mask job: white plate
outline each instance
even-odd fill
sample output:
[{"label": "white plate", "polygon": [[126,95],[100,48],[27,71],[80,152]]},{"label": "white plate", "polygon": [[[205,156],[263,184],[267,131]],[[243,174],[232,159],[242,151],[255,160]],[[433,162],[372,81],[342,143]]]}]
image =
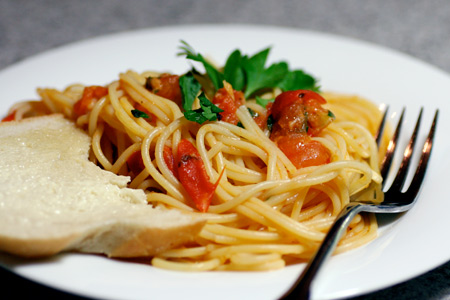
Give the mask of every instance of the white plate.
[{"label": "white plate", "polygon": [[[221,64],[232,50],[239,48],[245,53],[252,54],[270,45],[272,49],[270,56],[271,61],[287,60],[292,67],[304,69],[319,78],[323,89],[362,95],[380,104],[389,104],[393,113],[404,105],[409,106],[406,128],[410,128],[420,106],[425,105],[425,120],[423,132],[427,130],[434,108],[440,108],[441,116],[434,151],[425,184],[418,203],[411,211],[383,227],[378,238],[368,245],[332,258],[319,277],[313,298],[328,299],[363,294],[407,280],[434,268],[450,259],[450,226],[448,193],[446,183],[448,179],[450,143],[446,135],[450,129],[449,119],[442,116],[449,116],[450,77],[443,72],[418,60],[384,48],[345,38],[292,29],[254,26],[207,25],[162,28],[122,33],[84,41],[53,50],[18,63],[0,72],[0,114],[4,114],[12,103],[20,100],[36,98],[35,88],[39,86],[62,88],[71,83],[104,84],[116,79],[118,74],[129,69],[140,71],[148,69],[181,73],[189,69],[188,63],[176,54],[181,40],[187,41],[198,51],[212,57]],[[77,294],[113,299],[125,298],[130,299],[157,298],[172,299],[273,299],[281,296],[304,266],[291,266],[279,271],[255,273],[239,272],[181,273],[156,269],[147,265],[117,261],[94,255],[66,254],[46,260],[32,262],[1,255],[0,263],[27,278]]]}]

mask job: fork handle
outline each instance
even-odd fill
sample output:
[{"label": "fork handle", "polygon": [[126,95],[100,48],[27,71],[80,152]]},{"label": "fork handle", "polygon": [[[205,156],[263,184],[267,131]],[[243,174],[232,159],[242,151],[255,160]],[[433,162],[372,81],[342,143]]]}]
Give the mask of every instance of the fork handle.
[{"label": "fork handle", "polygon": [[319,270],[325,261],[330,257],[343,234],[344,234],[348,226],[352,220],[358,213],[362,211],[362,207],[361,204],[355,203],[348,203],[342,210],[331,227],[313,258],[311,259],[301,275],[294,284],[280,299],[310,299],[311,293],[311,285]]}]

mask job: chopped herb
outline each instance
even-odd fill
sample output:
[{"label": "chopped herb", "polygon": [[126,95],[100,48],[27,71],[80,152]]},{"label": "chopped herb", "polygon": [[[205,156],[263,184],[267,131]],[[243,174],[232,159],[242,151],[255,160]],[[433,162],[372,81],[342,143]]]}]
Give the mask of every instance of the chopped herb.
[{"label": "chopped herb", "polygon": [[328,116],[334,119],[336,118],[336,117],[332,111],[328,110]]},{"label": "chopped herb", "polygon": [[199,97],[201,107],[203,108],[205,116],[209,120],[216,120],[217,118],[217,114],[224,111],[224,110],[215,105],[210,101],[206,98],[206,96],[202,93]]},{"label": "chopped herb", "polygon": [[251,116],[253,118],[258,116],[258,113],[254,111],[254,110],[249,107],[247,109]]},{"label": "chopped herb", "polygon": [[304,113],[304,118],[305,116],[304,122],[302,127],[306,133],[307,133],[309,129],[308,120],[308,113],[306,110]]},{"label": "chopped herb", "polygon": [[214,121],[218,119],[218,114],[224,111],[218,107],[208,100],[204,94],[202,93],[199,97],[200,108],[194,110],[190,110],[183,112],[187,120],[193,121],[201,124],[207,121]]},{"label": "chopped herb", "polygon": [[193,121],[201,124],[207,121],[213,121],[219,118],[219,113],[224,111],[218,107],[208,100],[203,91],[198,97],[200,105],[200,108],[196,109],[192,109],[193,104],[197,96],[201,89],[201,85],[195,78],[193,72],[188,72],[188,73],[180,77],[179,82],[180,87],[182,96],[182,104],[184,111],[184,115],[187,120]]},{"label": "chopped herb", "polygon": [[134,110],[131,110],[132,115],[136,118],[149,118],[149,117],[146,113],[136,109],[132,109]]},{"label": "chopped herb", "polygon": [[272,131],[272,128],[275,122],[275,121],[272,115],[269,115],[267,119],[267,127],[270,132]]}]

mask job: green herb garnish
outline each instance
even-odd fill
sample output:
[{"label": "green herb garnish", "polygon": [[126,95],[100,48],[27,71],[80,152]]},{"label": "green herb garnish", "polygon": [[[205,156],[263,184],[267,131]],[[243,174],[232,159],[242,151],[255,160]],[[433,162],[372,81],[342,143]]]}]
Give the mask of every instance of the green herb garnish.
[{"label": "green herb garnish", "polygon": [[184,111],[184,115],[187,120],[193,121],[201,124],[207,121],[213,121],[218,119],[218,114],[224,111],[218,107],[208,100],[204,93],[201,93],[198,97],[200,105],[200,108],[194,110],[192,107],[197,96],[201,89],[201,85],[195,78],[193,72],[188,72],[188,73],[180,77],[179,82],[180,87],[182,96],[182,103]]},{"label": "green herb garnish", "polygon": [[248,98],[257,91],[263,89],[276,87],[287,75],[289,72],[287,63],[283,62],[271,64],[268,68],[265,68],[265,64],[270,50],[270,48],[268,48],[247,59],[243,58],[243,68],[245,72],[247,82],[244,94],[245,98]]},{"label": "green herb garnish", "polygon": [[240,54],[242,53],[238,50],[233,51],[228,58],[224,67],[224,79],[233,86],[234,89],[241,91],[245,88],[246,81],[246,77],[245,72],[242,66],[245,57]]},{"label": "green herb garnish", "polygon": [[328,110],[328,116],[334,119],[336,119],[336,117],[332,111]]},{"label": "green herb garnish", "polygon": [[280,88],[284,91],[288,91],[300,89],[304,89],[311,90],[317,92],[319,91],[320,87],[318,86],[315,78],[308,74],[307,74],[301,70],[294,70],[296,71],[289,72],[285,78],[277,85]]},{"label": "green herb garnish", "polygon": [[134,110],[131,110],[132,115],[136,118],[149,118],[149,117],[146,113],[136,109],[132,109]]},{"label": "green herb garnish", "polygon": [[257,117],[258,115],[258,113],[254,111],[254,110],[249,107],[247,107],[247,109],[252,118]]},{"label": "green herb garnish", "polygon": [[222,87],[223,87],[223,83],[224,77],[222,73],[220,72],[214,67],[200,54],[195,52],[191,46],[182,40],[181,43],[184,45],[179,48],[183,51],[177,54],[180,55],[185,55],[187,59],[188,59],[202,63],[216,90]]},{"label": "green herb garnish", "polygon": [[196,79],[194,76],[193,72],[189,72],[179,78],[179,85],[181,90],[182,100],[182,104],[184,111],[188,111],[192,110],[192,106],[195,100],[201,89],[201,85]]},{"label": "green herb garnish", "polygon": [[267,127],[270,132],[272,131],[272,128],[275,122],[275,121],[272,115],[269,115],[267,119]]},{"label": "green herb garnish", "polygon": [[229,56],[226,61],[223,71],[217,69],[200,54],[195,52],[190,45],[182,40],[183,45],[179,48],[183,51],[178,55],[185,55],[187,59],[202,63],[205,69],[206,73],[216,90],[223,87],[223,79],[231,84],[235,90],[243,91],[246,99],[252,96],[256,96],[264,90],[278,87],[283,91],[305,89],[319,91],[319,87],[315,78],[301,70],[290,70],[288,64],[283,61],[269,65],[267,68],[265,67],[270,50],[268,47],[252,56],[243,55],[239,50],[233,51]]}]

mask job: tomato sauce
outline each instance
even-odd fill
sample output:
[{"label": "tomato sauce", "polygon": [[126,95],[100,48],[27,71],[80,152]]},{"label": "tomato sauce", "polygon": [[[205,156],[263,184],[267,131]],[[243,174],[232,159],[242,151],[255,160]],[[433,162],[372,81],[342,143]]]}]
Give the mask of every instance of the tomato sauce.
[{"label": "tomato sauce", "polygon": [[330,162],[331,156],[327,148],[319,142],[313,140],[311,137],[315,136],[321,132],[333,119],[333,115],[321,105],[326,104],[326,100],[321,96],[313,91],[303,90],[285,92],[279,95],[275,100],[270,110],[271,115],[274,121],[270,137],[297,168],[320,165],[325,164]]}]

